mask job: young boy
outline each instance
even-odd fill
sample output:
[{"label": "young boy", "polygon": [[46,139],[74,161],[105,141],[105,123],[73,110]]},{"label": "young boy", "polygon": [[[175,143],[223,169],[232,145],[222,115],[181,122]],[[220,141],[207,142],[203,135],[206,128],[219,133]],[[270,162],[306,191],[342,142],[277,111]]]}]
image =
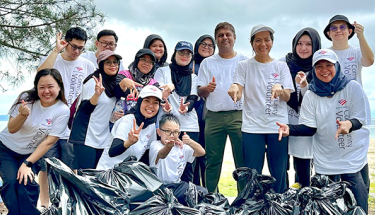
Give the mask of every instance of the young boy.
[{"label": "young boy", "polygon": [[181,181],[181,176],[187,163],[188,162],[192,163],[196,157],[200,157],[205,155],[205,151],[202,146],[193,140],[185,133],[182,138],[182,141],[178,139],[180,132],[180,123],[178,119],[175,115],[171,114],[164,114],[161,118],[159,122],[159,128],[157,129],[157,133],[160,137],[160,141],[155,141],[151,143],[149,156],[150,158],[150,168],[157,168],[157,175],[161,181],[165,184],[173,183],[177,183]]},{"label": "young boy", "polygon": [[[333,50],[336,54],[338,56],[341,69],[345,75],[351,79],[355,80],[362,85],[362,73],[361,75],[362,66],[367,67],[371,66],[374,62],[374,54],[367,42],[364,33],[364,27],[361,25],[355,22],[351,24],[346,16],[342,15],[336,15],[330,19],[329,23],[324,30],[324,34],[328,40],[332,40],[332,45],[329,49]],[[354,47],[349,45],[348,40],[353,37],[356,32],[360,47]]]}]

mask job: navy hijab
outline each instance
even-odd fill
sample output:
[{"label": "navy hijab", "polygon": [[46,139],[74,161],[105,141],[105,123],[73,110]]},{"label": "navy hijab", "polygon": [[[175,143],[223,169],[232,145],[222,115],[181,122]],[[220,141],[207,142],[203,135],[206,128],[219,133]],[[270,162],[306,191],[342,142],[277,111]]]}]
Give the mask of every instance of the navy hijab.
[{"label": "navy hijab", "polygon": [[[143,128],[147,128],[150,124],[156,123],[157,118],[158,114],[159,113],[154,114],[156,115],[150,118],[145,118],[142,114],[140,110],[141,104],[143,100],[143,98],[138,98],[137,103],[133,108],[131,108],[127,114],[133,114],[136,120],[136,123],[139,127],[143,121],[144,125]],[[159,112],[160,108],[158,111]]]},{"label": "navy hijab", "polygon": [[[315,29],[307,27],[308,28],[304,28],[297,33],[293,39],[292,44],[292,51],[286,55],[286,62],[290,70],[294,86],[296,88],[295,78],[298,72],[302,71],[306,73],[308,72],[308,76],[307,79],[309,83],[312,78],[312,73],[313,67],[312,62],[313,54],[321,48],[321,42],[319,34]],[[300,58],[296,51],[296,47],[299,40],[303,35],[307,35],[310,37],[312,44],[312,55],[305,59]],[[287,102],[288,106],[295,110],[298,113],[302,100],[302,96],[301,91],[298,99],[297,89],[295,92],[291,93],[290,100]]]}]

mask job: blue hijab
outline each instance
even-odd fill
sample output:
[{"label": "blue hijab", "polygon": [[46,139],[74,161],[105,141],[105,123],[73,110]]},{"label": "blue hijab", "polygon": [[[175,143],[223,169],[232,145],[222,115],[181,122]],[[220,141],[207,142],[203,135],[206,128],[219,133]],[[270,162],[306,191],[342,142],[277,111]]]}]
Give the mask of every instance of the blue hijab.
[{"label": "blue hijab", "polygon": [[309,84],[309,90],[310,90],[316,94],[321,97],[330,97],[334,95],[337,92],[341,91],[350,81],[341,71],[340,65],[338,61],[335,64],[336,73],[333,79],[328,83],[326,83],[322,81],[317,78],[315,70],[315,65],[312,73],[313,77],[312,80]]}]

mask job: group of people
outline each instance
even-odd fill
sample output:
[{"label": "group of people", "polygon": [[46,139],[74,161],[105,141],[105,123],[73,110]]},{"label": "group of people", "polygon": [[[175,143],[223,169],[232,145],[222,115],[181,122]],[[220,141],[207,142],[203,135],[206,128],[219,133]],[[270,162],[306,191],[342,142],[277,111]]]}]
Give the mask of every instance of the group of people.
[{"label": "group of people", "polygon": [[[281,193],[288,188],[289,155],[293,157],[296,181],[303,187],[310,185],[312,162],[317,174],[329,175],[331,179],[348,181],[358,203],[366,212],[369,183],[367,156],[369,141],[370,107],[362,86],[361,67],[373,65],[374,55],[365,38],[363,25],[352,23],[344,15],[335,15],[329,22],[323,33],[333,44],[327,49],[321,49],[319,32],[312,28],[304,28],[297,33],[292,42],[292,51],[278,60],[270,56],[275,32],[271,27],[263,25],[253,27],[250,34],[250,43],[254,56],[250,58],[234,50],[236,35],[233,25],[227,22],[221,22],[215,27],[214,36],[202,35],[194,45],[186,41],[177,42],[171,58],[171,63],[167,63],[167,48],[163,39],[159,35],[153,34],[147,37],[143,47],[135,55],[134,61],[125,69],[120,55],[114,52],[118,42],[117,34],[110,29],[99,32],[95,43],[97,51],[83,53],[87,38],[86,32],[78,27],[69,29],[62,40],[62,34],[57,34],[55,47],[47,57],[41,60],[34,82],[34,88],[20,94],[10,110],[8,126],[0,133],[0,171],[4,184],[1,194],[10,214],[39,214],[36,204],[40,196],[42,210],[49,207],[49,198],[45,158],[55,157],[60,159],[73,170],[89,168],[107,170],[112,168],[131,155],[150,166],[163,183],[181,193],[187,182],[195,182],[205,192],[217,192],[226,141],[229,135],[236,168],[246,166],[262,172],[265,154],[271,175],[276,178],[275,191]],[[115,110],[116,102],[132,96],[134,103],[129,110]],[[349,40],[356,33],[360,47],[349,46]],[[33,179],[39,172],[39,186]],[[71,130],[66,125],[72,120]],[[238,184],[239,191],[243,188],[244,184]],[[115,118],[113,125],[110,121],[111,117]]]}]

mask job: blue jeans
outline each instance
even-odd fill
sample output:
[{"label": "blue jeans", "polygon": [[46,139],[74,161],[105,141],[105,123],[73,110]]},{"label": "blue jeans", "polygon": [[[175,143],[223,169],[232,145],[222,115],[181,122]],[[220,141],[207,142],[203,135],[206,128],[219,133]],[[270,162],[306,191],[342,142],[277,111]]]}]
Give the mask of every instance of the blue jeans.
[{"label": "blue jeans", "polygon": [[264,155],[267,150],[267,160],[270,173],[277,180],[274,186],[274,190],[278,193],[283,193],[287,189],[286,180],[286,173],[288,162],[288,137],[283,137],[281,141],[278,141],[278,134],[260,134],[248,133],[242,132],[243,149],[244,161],[245,166],[251,168],[256,169],[261,175],[264,162]]}]

